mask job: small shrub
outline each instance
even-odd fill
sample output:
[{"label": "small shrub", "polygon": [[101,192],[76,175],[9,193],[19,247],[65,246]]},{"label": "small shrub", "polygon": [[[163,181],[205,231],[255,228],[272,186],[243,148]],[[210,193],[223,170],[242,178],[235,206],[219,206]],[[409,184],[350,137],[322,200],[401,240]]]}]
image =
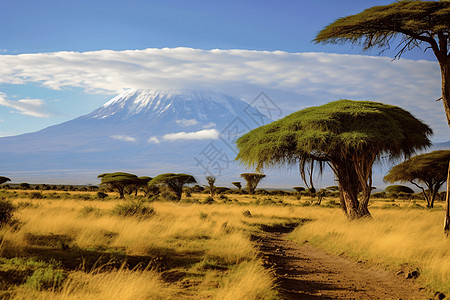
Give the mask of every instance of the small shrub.
[{"label": "small shrub", "polygon": [[98,192],[97,193],[97,197],[100,199],[104,199],[109,196],[107,193],[100,191]]},{"label": "small shrub", "polygon": [[250,211],[248,210],[246,210],[242,212],[242,215],[245,217],[252,217],[252,215]]},{"label": "small shrub", "polygon": [[40,192],[32,192],[27,196],[31,199],[43,199],[44,197],[44,195]]},{"label": "small shrub", "polygon": [[43,269],[39,269],[35,270],[33,274],[27,278],[26,285],[37,290],[48,289],[56,289],[60,287],[65,279],[67,278],[67,274],[62,270],[58,269],[54,270],[53,266],[49,266]]},{"label": "small shrub", "polygon": [[147,219],[151,217],[156,213],[154,209],[151,207],[141,202],[133,201],[129,201],[131,202],[126,202],[119,204],[118,204],[114,207],[112,211],[113,215],[115,215],[123,217],[136,217],[140,219]]},{"label": "small shrub", "polygon": [[213,198],[209,196],[203,201],[203,204],[213,204],[215,202]]},{"label": "small shrub", "polygon": [[5,225],[10,224],[14,222],[14,213],[17,209],[11,202],[7,200],[1,199],[0,202],[0,227],[2,227]]}]

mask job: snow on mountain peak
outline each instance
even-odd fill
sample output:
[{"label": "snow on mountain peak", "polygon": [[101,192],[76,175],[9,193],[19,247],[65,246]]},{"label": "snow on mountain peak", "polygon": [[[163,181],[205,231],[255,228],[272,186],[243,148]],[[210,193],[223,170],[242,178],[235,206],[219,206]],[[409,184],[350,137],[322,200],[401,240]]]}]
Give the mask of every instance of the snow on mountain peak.
[{"label": "snow on mountain peak", "polygon": [[139,114],[148,113],[154,116],[160,116],[169,110],[173,111],[177,111],[181,114],[186,113],[204,119],[214,111],[218,113],[217,109],[224,110],[237,114],[237,110],[242,110],[246,104],[243,100],[220,93],[208,91],[181,89],[153,89],[149,90],[143,89],[131,89],[122,92],[103,105],[88,116],[99,119],[106,118],[119,114],[121,117],[128,118]]}]

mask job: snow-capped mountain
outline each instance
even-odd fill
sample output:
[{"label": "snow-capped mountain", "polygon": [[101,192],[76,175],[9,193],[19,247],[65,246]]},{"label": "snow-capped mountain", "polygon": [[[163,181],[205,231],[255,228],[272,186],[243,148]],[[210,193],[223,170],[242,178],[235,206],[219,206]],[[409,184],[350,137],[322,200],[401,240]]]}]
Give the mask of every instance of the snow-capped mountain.
[{"label": "snow-capped mountain", "polygon": [[[197,174],[206,171],[204,153],[208,146],[217,148],[216,159],[220,158],[230,172],[235,155],[234,142],[236,138],[253,128],[269,123],[270,119],[252,105],[238,98],[210,91],[184,90],[127,90],[116,96],[99,108],[88,114],[64,123],[52,126],[36,132],[10,137],[0,138],[0,169],[3,176],[8,175],[13,178],[18,174],[42,174],[54,174],[47,177],[66,175],[69,179],[71,173],[89,174],[89,180],[95,182],[91,175],[116,170],[129,170],[142,174],[141,169],[148,175],[154,175],[159,172],[170,172],[183,171]],[[207,161],[210,165],[215,162]]]}]

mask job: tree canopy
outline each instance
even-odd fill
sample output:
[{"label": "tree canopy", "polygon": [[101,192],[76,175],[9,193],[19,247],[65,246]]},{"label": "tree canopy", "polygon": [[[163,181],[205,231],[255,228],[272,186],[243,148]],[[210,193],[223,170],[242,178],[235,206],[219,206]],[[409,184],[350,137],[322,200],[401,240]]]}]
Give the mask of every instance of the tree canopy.
[{"label": "tree canopy", "polygon": [[420,46],[424,43],[428,44],[437,56],[447,56],[450,28],[450,1],[398,1],[388,5],[371,7],[357,14],[340,18],[320,31],[314,41],[318,43],[342,43],[349,42],[355,44],[362,44],[363,48],[367,49],[375,47],[384,48],[389,48],[392,41],[397,37],[401,38],[397,56],[401,56],[403,52]]},{"label": "tree canopy", "polygon": [[98,175],[101,180],[101,184],[109,187],[110,188],[115,189],[119,192],[119,196],[122,200],[124,197],[124,192],[126,187],[130,185],[139,185],[141,182],[137,176],[133,174],[122,172],[117,172],[113,173],[106,173]]},{"label": "tree canopy", "polygon": [[414,189],[413,191],[410,187],[402,185],[390,185],[385,188],[385,191],[391,193],[405,193],[410,194],[414,193]]},{"label": "tree canopy", "polygon": [[152,179],[148,184],[151,185],[163,185],[167,186],[170,190],[174,192],[176,196],[178,201],[181,200],[182,192],[185,185],[189,184],[193,184],[198,183],[192,175],[178,173],[180,174],[170,173],[165,173],[157,176]]},{"label": "tree canopy", "polygon": [[[420,188],[427,202],[427,207],[432,208],[434,205],[435,198],[440,188],[445,182],[447,178],[448,163],[450,159],[450,150],[440,150],[415,156],[393,167],[384,178],[385,181],[392,182],[409,182]],[[424,184],[427,189],[426,189],[419,184]]]},{"label": "tree canopy", "polygon": [[0,176],[0,184],[2,184],[6,182],[11,181],[11,179],[3,176]]},{"label": "tree canopy", "polygon": [[[407,157],[431,145],[429,137],[432,133],[432,129],[417,119],[408,112],[398,107],[370,101],[339,100],[321,106],[308,108],[301,110],[269,124],[255,129],[244,135],[237,140],[237,145],[239,152],[236,159],[247,166],[260,168],[299,163],[301,169],[306,168],[306,162],[316,162],[321,166],[325,163],[329,164],[338,179],[342,205],[345,212],[351,219],[368,214],[367,206],[371,190],[371,184],[372,166],[375,160],[385,156],[392,158]],[[364,196],[360,203],[358,202],[357,195],[361,190]]]},{"label": "tree canopy", "polygon": [[256,189],[257,186],[262,179],[267,176],[265,174],[257,173],[242,173],[241,176],[242,177],[246,180],[247,184],[246,186],[249,194],[253,194]]},{"label": "tree canopy", "polygon": [[[421,1],[403,0],[388,5],[372,7],[358,14],[341,18],[324,28],[315,39],[315,43],[342,43],[349,42],[355,44],[362,44],[363,48],[367,49],[375,47],[387,49],[394,43],[398,43],[396,47],[397,51],[396,58],[400,57],[404,52],[419,47],[425,50],[431,49],[436,57],[440,67],[442,84],[442,100],[448,124],[450,127],[450,6],[450,1],[446,0],[436,1]],[[444,232],[448,235],[450,231],[450,162],[448,168],[447,190],[444,225]]]}]

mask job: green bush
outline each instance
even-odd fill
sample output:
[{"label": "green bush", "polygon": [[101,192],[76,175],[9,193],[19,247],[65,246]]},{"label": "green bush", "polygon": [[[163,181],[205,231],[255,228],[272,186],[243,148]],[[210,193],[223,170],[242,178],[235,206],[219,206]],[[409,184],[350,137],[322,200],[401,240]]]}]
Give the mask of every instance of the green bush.
[{"label": "green bush", "polygon": [[28,198],[33,199],[43,199],[44,197],[44,195],[40,192],[31,192],[28,196]]},{"label": "green bush", "polygon": [[115,215],[123,217],[135,217],[141,219],[147,219],[151,217],[156,213],[154,209],[150,206],[146,205],[142,202],[133,201],[129,201],[129,202],[120,203],[115,206],[112,211],[112,214]]},{"label": "green bush", "polygon": [[59,269],[54,269],[51,265],[43,269],[39,269],[35,270],[31,276],[26,280],[26,285],[37,290],[48,289],[55,289],[59,288],[67,277],[67,275],[64,271]]}]

